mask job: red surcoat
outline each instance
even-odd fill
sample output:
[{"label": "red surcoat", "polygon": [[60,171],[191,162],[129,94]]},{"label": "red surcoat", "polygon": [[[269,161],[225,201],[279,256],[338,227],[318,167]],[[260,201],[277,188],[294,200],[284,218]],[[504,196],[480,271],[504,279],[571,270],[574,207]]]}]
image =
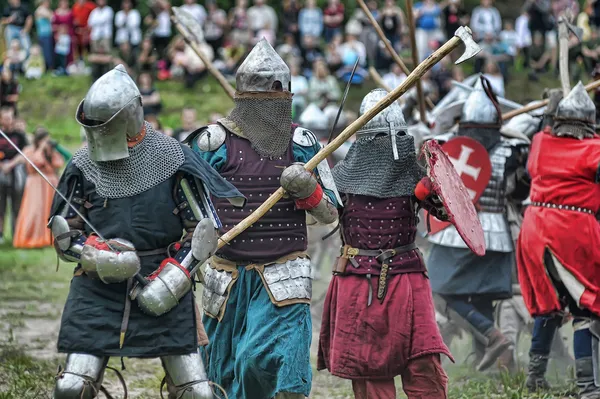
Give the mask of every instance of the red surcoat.
[{"label": "red surcoat", "polygon": [[[532,203],[541,203],[562,206],[569,206],[569,210],[540,206],[529,206],[525,214],[518,242],[517,255],[518,272],[523,296],[530,313],[535,316],[563,310],[544,264],[544,252],[548,249],[577,281],[582,293],[579,298],[573,298],[579,301],[580,306],[600,316],[600,225],[595,215],[600,208],[600,184],[596,183],[600,157],[600,138],[579,140],[571,138],[553,136],[548,133],[539,133],[534,136],[528,162],[528,170],[532,180],[530,196]],[[588,210],[595,214],[572,210],[572,207]]]}]

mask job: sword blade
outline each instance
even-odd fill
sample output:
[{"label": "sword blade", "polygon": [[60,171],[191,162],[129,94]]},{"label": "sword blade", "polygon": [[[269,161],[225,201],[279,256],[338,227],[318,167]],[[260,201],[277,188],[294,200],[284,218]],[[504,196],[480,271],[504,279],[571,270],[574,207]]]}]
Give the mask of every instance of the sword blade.
[{"label": "sword blade", "polygon": [[18,147],[17,145],[13,143],[11,139],[0,128],[0,135],[4,137],[8,142],[25,160],[45,181],[55,192],[55,193],[61,197],[66,204],[70,206],[73,210],[90,228],[101,240],[106,241],[96,228],[87,219],[58,189],[54,186],[48,178]]},{"label": "sword blade", "polygon": [[330,132],[328,140],[328,144],[333,140],[334,136],[334,132],[340,117],[346,101],[352,81],[358,66],[360,59],[358,56],[354,65],[349,79],[346,85],[343,97],[335,119]]}]

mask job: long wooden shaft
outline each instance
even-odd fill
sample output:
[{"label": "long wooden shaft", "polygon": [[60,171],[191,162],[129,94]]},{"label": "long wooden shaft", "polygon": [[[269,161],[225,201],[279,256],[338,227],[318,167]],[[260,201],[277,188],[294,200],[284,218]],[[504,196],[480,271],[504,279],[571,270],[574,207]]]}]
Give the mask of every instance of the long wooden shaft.
[{"label": "long wooden shaft", "polygon": [[[390,92],[381,100],[352,123],[330,143],[319,151],[314,157],[305,164],[305,169],[312,170],[322,161],[342,145],[362,127],[406,92],[429,70],[442,59],[452,52],[460,44],[461,39],[455,36],[447,42],[414,69],[413,71],[402,84]],[[219,248],[221,248],[257,221],[282,198],[285,192],[281,186],[277,191],[272,194],[260,207],[225,234],[219,240]]]},{"label": "long wooden shaft", "polygon": [[[541,108],[545,106],[549,103],[548,99],[542,101],[534,103],[518,109],[510,111],[502,115],[502,120],[505,121],[514,117],[518,115],[530,112]],[[591,91],[596,89],[600,87],[600,79],[592,82],[585,86],[586,91]]]},{"label": "long wooden shaft", "polygon": [[[416,29],[414,16],[413,9],[413,4],[412,0],[406,0],[407,16],[408,23],[409,25],[413,64],[416,66],[419,60],[419,55],[416,43]],[[427,126],[427,121],[425,107],[424,95],[422,86],[420,80],[416,84],[417,90],[417,96],[419,108],[421,122]]]},{"label": "long wooden shaft", "polygon": [[186,42],[193,50],[203,62],[210,73],[214,76],[230,98],[232,99],[234,98],[235,90],[222,74],[213,64],[202,52],[197,42],[191,38],[189,36],[188,32],[181,25],[175,17],[171,17],[174,23],[176,28],[183,37]]}]

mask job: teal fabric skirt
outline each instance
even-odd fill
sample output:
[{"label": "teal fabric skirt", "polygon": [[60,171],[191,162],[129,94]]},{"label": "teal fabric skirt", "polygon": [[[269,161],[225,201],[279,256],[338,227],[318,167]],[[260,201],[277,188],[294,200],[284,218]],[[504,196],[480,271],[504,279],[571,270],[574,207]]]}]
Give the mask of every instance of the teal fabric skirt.
[{"label": "teal fabric skirt", "polygon": [[239,278],[233,285],[222,321],[205,316],[203,321],[210,343],[204,350],[208,359],[207,368],[209,379],[223,387],[230,398],[243,399],[272,399],[278,392],[300,393],[309,396],[312,379],[312,372],[310,364],[310,347],[312,335],[312,324],[309,304],[297,304],[281,307],[273,305],[258,273],[253,270],[248,271],[242,266],[238,266]]}]

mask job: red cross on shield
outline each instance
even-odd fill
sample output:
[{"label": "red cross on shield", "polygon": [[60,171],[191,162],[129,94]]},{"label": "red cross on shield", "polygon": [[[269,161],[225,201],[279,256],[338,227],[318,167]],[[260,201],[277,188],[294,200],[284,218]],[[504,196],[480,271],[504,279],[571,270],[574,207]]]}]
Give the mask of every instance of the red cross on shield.
[{"label": "red cross on shield", "polygon": [[[441,198],[449,214],[450,219],[465,242],[474,252],[479,253],[474,247],[478,247],[482,244],[485,253],[485,241],[480,242],[483,238],[483,232],[473,204],[477,202],[490,180],[492,168],[488,153],[484,147],[477,141],[468,137],[455,137],[440,147],[436,141],[427,142],[424,149],[428,165],[428,174],[434,184],[434,190]],[[430,234],[434,234],[448,227],[451,223],[440,221],[432,216],[430,222]],[[481,236],[477,233],[481,229]],[[466,204],[467,200],[470,205]]]}]

